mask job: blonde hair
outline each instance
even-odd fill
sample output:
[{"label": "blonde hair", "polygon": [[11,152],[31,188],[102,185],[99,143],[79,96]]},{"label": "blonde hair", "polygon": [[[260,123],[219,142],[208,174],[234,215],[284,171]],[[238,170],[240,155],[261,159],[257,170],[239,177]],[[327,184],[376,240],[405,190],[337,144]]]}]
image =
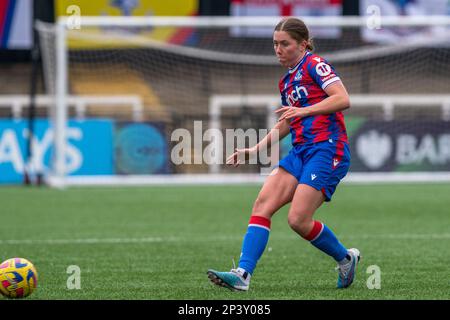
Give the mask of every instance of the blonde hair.
[{"label": "blonde hair", "polygon": [[305,23],[301,20],[293,17],[289,17],[282,20],[276,25],[274,31],[284,31],[288,33],[291,37],[299,43],[306,39],[307,43],[306,49],[310,51],[314,50],[312,40],[309,36],[309,31]]}]

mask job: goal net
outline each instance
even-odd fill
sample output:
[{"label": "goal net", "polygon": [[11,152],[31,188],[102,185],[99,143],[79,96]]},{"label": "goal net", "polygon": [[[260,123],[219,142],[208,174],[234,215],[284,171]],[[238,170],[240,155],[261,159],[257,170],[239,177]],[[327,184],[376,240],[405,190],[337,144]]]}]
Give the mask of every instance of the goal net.
[{"label": "goal net", "polygon": [[[237,168],[227,167],[226,158],[237,147],[248,146],[262,138],[277,120],[273,111],[281,105],[277,83],[285,72],[273,54],[272,31],[280,17],[154,17],[148,18],[126,17],[81,17],[81,25],[73,25],[69,19],[62,19],[56,24],[38,23],[46,90],[54,99],[49,117],[53,126],[53,155],[48,163],[47,182],[52,185],[90,184],[227,183],[262,181],[278,159],[289,152],[291,137],[286,137],[271,152]],[[372,25],[365,17],[307,17],[303,19],[310,29],[316,53],[329,61],[336,69],[350,94],[352,107],[344,112],[352,155],[352,162],[347,181],[433,181],[450,179],[450,18],[445,16],[433,17],[380,18],[381,25]]]}]

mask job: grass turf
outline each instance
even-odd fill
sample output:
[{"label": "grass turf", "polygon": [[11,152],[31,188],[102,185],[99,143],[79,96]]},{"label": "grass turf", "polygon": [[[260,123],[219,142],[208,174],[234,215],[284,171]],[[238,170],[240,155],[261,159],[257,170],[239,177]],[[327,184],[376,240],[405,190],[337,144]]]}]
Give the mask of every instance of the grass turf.
[{"label": "grass turf", "polygon": [[[268,246],[255,271],[249,292],[233,292],[213,286],[207,279],[206,272],[208,268],[227,270],[232,267],[232,258],[238,261],[242,238],[245,233],[252,204],[259,190],[259,186],[221,186],[98,188],[70,188],[64,191],[43,188],[5,187],[0,189],[2,220],[0,227],[0,259],[23,257],[33,261],[39,273],[39,287],[28,299],[291,299],[449,299],[450,231],[450,184],[347,185],[343,184],[338,189],[331,203],[322,206],[314,217],[324,222],[333,230],[346,247],[358,247],[363,255],[355,282],[350,289],[335,290],[337,275],[334,261],[297,236],[287,225],[287,205],[274,216]],[[72,264],[81,268],[81,290],[67,290],[67,269]],[[381,289],[369,290],[366,285],[371,264],[381,268]]]}]

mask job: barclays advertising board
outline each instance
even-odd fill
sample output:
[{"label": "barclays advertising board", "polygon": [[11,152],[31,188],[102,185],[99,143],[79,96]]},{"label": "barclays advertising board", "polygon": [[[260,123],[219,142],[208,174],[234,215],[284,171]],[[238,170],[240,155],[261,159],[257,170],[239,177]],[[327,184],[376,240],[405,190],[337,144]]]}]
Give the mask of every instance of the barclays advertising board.
[{"label": "barclays advertising board", "polygon": [[[113,174],[113,166],[112,148],[113,142],[112,134],[113,130],[113,122],[108,119],[95,119],[97,120],[69,121],[67,132],[68,143],[66,147],[66,167],[68,175]],[[26,120],[15,121],[11,120],[0,120],[0,183],[20,183],[23,179],[24,166],[26,165],[26,152],[28,135],[28,125]],[[53,151],[54,130],[47,119],[37,119],[35,123],[35,132],[32,144],[34,157],[32,164],[35,171],[44,173],[48,172]]]},{"label": "barclays advertising board", "polygon": [[[81,175],[145,174],[168,173],[168,147],[162,124],[152,123],[134,123],[116,122],[110,119],[91,119],[80,121],[72,120],[68,122],[66,152],[66,166],[67,174],[72,176]],[[27,163],[26,154],[28,134],[28,124],[26,120],[0,120],[0,184],[22,183],[24,170]],[[54,131],[47,119],[37,119],[35,123],[34,137],[32,141],[33,155],[32,168],[37,172],[45,174],[49,172],[53,149]]]}]

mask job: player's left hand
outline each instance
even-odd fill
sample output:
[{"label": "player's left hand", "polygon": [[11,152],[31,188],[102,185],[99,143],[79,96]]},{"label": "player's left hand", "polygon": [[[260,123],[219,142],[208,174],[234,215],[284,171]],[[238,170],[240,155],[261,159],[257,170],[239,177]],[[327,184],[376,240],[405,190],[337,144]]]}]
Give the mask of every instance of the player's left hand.
[{"label": "player's left hand", "polygon": [[282,113],[282,114],[278,121],[281,121],[287,119],[291,119],[296,117],[300,117],[301,118],[307,116],[308,116],[308,111],[303,108],[285,106],[279,109],[275,110],[275,113],[279,114]]}]

